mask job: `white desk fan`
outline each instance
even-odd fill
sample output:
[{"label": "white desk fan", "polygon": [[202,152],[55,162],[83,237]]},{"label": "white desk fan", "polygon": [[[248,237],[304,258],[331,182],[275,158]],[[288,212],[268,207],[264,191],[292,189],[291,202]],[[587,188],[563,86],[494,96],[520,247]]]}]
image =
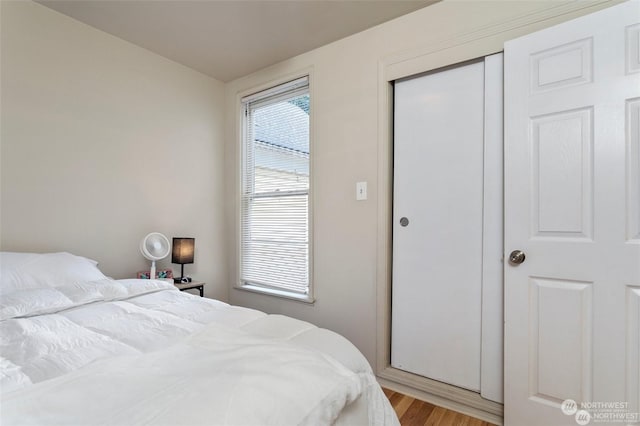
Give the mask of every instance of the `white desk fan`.
[{"label": "white desk fan", "polygon": [[169,255],[171,248],[168,238],[162,234],[157,232],[152,232],[143,238],[140,244],[140,250],[145,258],[152,261],[149,278],[152,279],[156,279],[156,261],[163,259]]}]

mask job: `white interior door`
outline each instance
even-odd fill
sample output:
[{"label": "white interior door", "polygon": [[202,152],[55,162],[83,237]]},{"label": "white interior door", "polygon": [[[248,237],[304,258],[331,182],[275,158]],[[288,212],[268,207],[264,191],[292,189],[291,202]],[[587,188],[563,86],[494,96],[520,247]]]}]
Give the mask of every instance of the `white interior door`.
[{"label": "white interior door", "polygon": [[[481,390],[481,373],[492,375],[492,380],[488,380],[487,397],[499,400],[502,394],[501,359],[491,358],[482,370],[482,354],[499,357],[502,350],[502,275],[502,224],[483,220],[483,211],[499,212],[502,208],[501,158],[493,158],[502,151],[501,120],[501,59],[499,55],[486,60],[396,82],[394,116],[394,190],[393,267],[391,361],[393,367],[475,391]],[[494,299],[494,309],[487,313],[487,324],[493,324],[495,329],[486,333],[487,345],[483,347],[482,321],[483,271],[490,282],[486,296]],[[483,175],[484,155],[491,157],[497,168]],[[493,120],[490,126],[485,126],[485,102]],[[492,188],[485,204],[485,184]],[[485,153],[485,132],[490,140]],[[485,85],[492,89],[485,98]],[[483,260],[492,266],[483,270]],[[487,250],[483,258],[483,244]]]},{"label": "white interior door", "polygon": [[[505,43],[505,248],[507,256],[516,249],[525,252],[525,261],[518,265],[505,265],[505,425],[576,425],[576,414],[564,414],[560,405],[569,398],[579,404],[593,402],[625,402],[627,413],[640,413],[640,172],[640,63],[639,58],[640,2],[626,3]],[[578,421],[600,414],[595,409],[587,409],[588,414],[578,412]]]}]

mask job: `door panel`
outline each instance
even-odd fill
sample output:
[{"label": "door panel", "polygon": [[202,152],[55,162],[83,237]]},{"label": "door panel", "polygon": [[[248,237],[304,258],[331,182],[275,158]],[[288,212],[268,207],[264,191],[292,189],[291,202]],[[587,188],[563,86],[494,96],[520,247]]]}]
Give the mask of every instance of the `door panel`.
[{"label": "door panel", "polygon": [[640,287],[627,286],[626,293],[626,308],[627,314],[626,321],[627,337],[627,348],[626,357],[627,361],[626,370],[627,375],[626,384],[626,397],[629,404],[629,411],[635,413],[640,413]]},{"label": "door panel", "polygon": [[626,109],[627,135],[627,198],[626,202],[627,206],[627,238],[629,243],[640,243],[640,99],[636,98],[627,101]]},{"label": "door panel", "polygon": [[576,425],[575,416],[563,414],[560,408],[565,399],[574,399],[577,403],[627,401],[629,413],[638,413],[638,331],[637,290],[640,286],[640,241],[637,237],[640,207],[638,163],[638,99],[640,95],[640,69],[637,65],[640,3],[632,1],[505,43],[505,248],[507,255],[513,250],[523,250],[526,255],[525,263],[505,266],[505,425]]},{"label": "door panel", "polygon": [[531,93],[536,93],[579,85],[592,82],[592,53],[593,47],[591,37],[586,39],[543,50],[537,53],[531,55]]},{"label": "door panel", "polygon": [[573,111],[554,113],[532,118],[533,178],[532,184],[533,202],[531,227],[534,237],[591,238],[592,230],[592,162],[592,108],[586,108]]},{"label": "door panel", "polygon": [[[529,374],[531,379],[530,391],[534,398],[551,403],[555,403],[568,398],[578,401],[591,401],[591,376],[592,362],[591,358],[592,334],[591,318],[592,314],[592,282],[584,282],[532,277],[529,282],[531,305],[529,320],[531,331],[529,344],[531,361]],[[564,357],[558,358],[557,353],[562,353]],[[557,327],[560,322],[563,327]]]}]

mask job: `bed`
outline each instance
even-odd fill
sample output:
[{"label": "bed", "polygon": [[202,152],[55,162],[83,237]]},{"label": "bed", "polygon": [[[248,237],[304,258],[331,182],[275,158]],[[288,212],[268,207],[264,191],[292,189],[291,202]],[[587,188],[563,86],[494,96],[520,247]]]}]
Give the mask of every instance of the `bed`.
[{"label": "bed", "polygon": [[217,425],[325,425],[398,425],[397,418],[364,357],[351,343],[338,334],[286,316],[271,315],[178,291],[172,284],[159,280],[114,280],[102,275],[95,261],[66,253],[31,254],[2,252],[0,256],[0,424],[5,425]]}]

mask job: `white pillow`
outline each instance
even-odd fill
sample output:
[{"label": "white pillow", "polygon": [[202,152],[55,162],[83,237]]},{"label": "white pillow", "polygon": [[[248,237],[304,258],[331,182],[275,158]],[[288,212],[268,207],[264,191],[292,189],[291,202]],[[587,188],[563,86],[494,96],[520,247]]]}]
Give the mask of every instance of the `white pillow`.
[{"label": "white pillow", "polygon": [[37,289],[25,290],[4,294],[0,300],[0,320],[58,312],[64,309],[74,306],[72,301],[61,292],[53,288],[39,288]]},{"label": "white pillow", "polygon": [[97,267],[97,262],[83,257],[73,255],[65,252],[40,254],[32,253],[22,253],[0,252],[0,294],[7,294],[15,291],[40,288],[53,288],[70,284],[99,280],[107,278]]}]

